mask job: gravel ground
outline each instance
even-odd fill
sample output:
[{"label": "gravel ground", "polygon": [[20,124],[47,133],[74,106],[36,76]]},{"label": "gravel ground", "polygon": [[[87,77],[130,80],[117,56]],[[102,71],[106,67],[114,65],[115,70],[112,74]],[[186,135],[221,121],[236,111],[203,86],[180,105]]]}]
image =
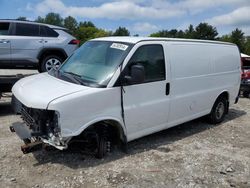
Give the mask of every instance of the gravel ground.
[{"label": "gravel ground", "polygon": [[209,125],[202,119],[195,120],[167,130],[140,139],[129,143],[129,149],[127,154],[124,153],[117,149],[111,153],[104,159],[100,160],[73,150],[60,151],[56,150],[50,151],[41,150],[25,155],[19,150],[22,143],[17,136],[9,131],[9,126],[14,122],[18,121],[20,117],[12,114],[8,98],[0,103],[0,177],[1,187],[45,187],[49,188],[58,187],[91,187],[190,187],[250,187],[250,99],[242,98],[238,104],[232,107],[224,123],[217,125]]}]

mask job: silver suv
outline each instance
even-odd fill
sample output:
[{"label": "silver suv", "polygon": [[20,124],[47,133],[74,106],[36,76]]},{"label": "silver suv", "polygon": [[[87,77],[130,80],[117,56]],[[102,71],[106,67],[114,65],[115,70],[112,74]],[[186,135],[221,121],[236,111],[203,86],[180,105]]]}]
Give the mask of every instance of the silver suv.
[{"label": "silver suv", "polygon": [[79,46],[79,41],[71,35],[70,35],[68,30],[62,27],[54,26],[55,25],[42,24],[28,21],[6,20],[0,20],[0,68],[38,68],[39,72],[43,72],[58,68],[66,58],[70,56]]}]

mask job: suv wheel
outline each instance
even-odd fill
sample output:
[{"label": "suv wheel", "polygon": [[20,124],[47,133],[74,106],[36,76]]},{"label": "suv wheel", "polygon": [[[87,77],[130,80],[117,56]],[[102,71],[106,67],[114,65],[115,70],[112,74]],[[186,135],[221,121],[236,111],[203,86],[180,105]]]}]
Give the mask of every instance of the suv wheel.
[{"label": "suv wheel", "polygon": [[214,104],[210,114],[209,113],[208,119],[209,117],[209,122],[213,124],[217,124],[222,122],[223,121],[227,111],[227,100],[223,97],[219,97],[221,98],[218,98]]},{"label": "suv wheel", "polygon": [[59,69],[59,68],[61,65],[63,61],[62,58],[56,55],[48,55],[50,56],[46,56],[42,61],[40,65],[39,72],[47,72],[53,69],[55,70]]}]

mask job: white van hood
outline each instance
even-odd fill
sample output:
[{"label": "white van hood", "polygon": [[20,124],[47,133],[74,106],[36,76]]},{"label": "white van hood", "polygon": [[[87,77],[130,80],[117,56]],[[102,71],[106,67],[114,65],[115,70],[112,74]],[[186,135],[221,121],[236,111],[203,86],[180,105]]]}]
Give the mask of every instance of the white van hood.
[{"label": "white van hood", "polygon": [[90,88],[80,85],[79,85],[61,80],[52,76],[47,73],[41,73],[43,74],[39,74],[27,77],[20,80],[13,86],[12,91],[15,97],[22,103],[26,106],[29,107],[41,109],[46,109],[49,103],[53,100],[79,91],[87,90]]}]

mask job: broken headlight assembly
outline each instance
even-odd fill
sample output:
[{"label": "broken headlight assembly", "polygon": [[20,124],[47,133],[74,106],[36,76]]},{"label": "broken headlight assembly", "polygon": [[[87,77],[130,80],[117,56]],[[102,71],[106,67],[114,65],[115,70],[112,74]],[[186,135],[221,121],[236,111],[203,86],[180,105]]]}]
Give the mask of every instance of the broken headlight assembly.
[{"label": "broken headlight assembly", "polygon": [[31,136],[34,137],[34,136],[37,137],[37,136],[45,138],[51,135],[52,134],[55,136],[59,136],[60,132],[60,128],[58,123],[59,113],[51,110],[45,110],[30,108],[23,106],[21,110],[21,117],[30,130],[31,132]]},{"label": "broken headlight assembly", "polygon": [[66,141],[63,141],[61,135],[61,131],[59,123],[59,119],[60,115],[57,111],[49,110],[45,110],[26,107],[26,106],[22,105],[21,111],[21,118],[24,122],[18,122],[13,124],[10,128],[11,131],[14,132],[24,141],[25,145],[21,147],[21,148],[24,153],[29,153],[27,152],[33,151],[34,146],[43,144],[43,143],[51,145],[61,150],[67,148],[67,144]]}]

